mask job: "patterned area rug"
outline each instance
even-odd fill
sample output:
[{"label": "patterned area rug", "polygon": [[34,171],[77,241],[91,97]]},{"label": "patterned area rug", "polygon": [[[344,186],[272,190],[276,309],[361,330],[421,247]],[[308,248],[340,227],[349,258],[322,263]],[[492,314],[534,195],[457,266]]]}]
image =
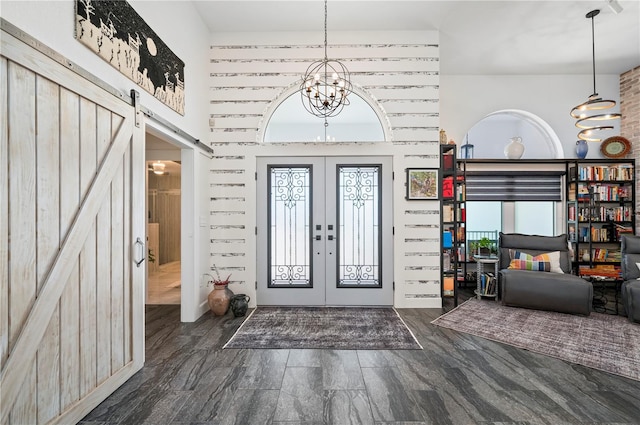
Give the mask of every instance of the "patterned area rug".
[{"label": "patterned area rug", "polygon": [[474,335],[607,372],[640,381],[640,325],[632,323],[622,316],[593,313],[587,317],[502,306],[498,303],[484,300],[470,299],[453,310],[435,319],[432,323],[439,326]]},{"label": "patterned area rug", "polygon": [[352,308],[330,307],[257,307],[223,348],[299,349],[331,349],[352,350],[375,349],[423,349],[394,308]]}]

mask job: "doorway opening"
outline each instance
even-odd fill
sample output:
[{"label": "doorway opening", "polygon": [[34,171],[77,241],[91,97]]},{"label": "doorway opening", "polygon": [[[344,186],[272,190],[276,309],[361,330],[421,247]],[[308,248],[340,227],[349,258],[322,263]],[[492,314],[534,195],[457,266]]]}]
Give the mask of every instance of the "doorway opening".
[{"label": "doorway opening", "polygon": [[148,273],[146,297],[146,304],[181,304],[181,206],[182,202],[181,189],[181,150],[176,146],[151,134],[146,133],[146,144],[147,184],[146,188],[147,206],[147,244],[148,262],[147,267]]}]

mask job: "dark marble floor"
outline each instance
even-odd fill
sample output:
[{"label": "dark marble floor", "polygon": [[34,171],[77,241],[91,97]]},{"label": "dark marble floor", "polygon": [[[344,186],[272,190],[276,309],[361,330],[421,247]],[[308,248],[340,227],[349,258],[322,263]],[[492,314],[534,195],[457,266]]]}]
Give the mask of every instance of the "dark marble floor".
[{"label": "dark marble floor", "polygon": [[79,423],[86,425],[117,424],[246,424],[250,425],[265,424],[378,424],[640,424],[640,382],[634,381],[464,334],[433,326],[429,323],[443,312],[439,309],[400,309],[400,313],[425,350],[371,351],[297,350],[223,350],[222,346],[232,335],[243,319],[234,319],[231,314],[221,318],[206,314],[195,323],[179,323],[179,306],[147,306],[146,325],[146,362],[144,368]]}]

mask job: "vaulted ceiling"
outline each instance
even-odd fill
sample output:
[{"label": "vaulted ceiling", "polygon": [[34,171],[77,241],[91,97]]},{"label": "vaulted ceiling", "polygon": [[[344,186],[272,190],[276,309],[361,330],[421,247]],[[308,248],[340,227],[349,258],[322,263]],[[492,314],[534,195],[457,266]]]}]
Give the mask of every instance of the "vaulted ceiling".
[{"label": "vaulted ceiling", "polygon": [[[371,31],[436,30],[440,32],[440,50],[441,71],[442,75],[513,75],[592,74],[591,23],[584,15],[591,10],[600,8],[601,12],[595,19],[596,69],[597,74],[619,74],[640,65],[640,0],[617,0],[624,10],[616,15],[608,6],[608,0],[485,1],[375,0],[328,0],[329,46],[331,42],[331,31]],[[227,1],[192,1],[215,38],[215,32],[318,31],[320,44],[323,39],[324,4],[322,0],[256,1],[235,0]]]}]

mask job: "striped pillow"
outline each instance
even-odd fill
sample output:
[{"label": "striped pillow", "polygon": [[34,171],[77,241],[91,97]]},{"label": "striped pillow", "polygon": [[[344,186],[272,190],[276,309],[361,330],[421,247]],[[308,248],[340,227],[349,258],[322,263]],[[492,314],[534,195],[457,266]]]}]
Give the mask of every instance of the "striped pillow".
[{"label": "striped pillow", "polygon": [[512,251],[511,260],[508,269],[539,271],[549,272],[551,269],[551,261],[549,253],[540,254],[535,256],[519,251]]}]

